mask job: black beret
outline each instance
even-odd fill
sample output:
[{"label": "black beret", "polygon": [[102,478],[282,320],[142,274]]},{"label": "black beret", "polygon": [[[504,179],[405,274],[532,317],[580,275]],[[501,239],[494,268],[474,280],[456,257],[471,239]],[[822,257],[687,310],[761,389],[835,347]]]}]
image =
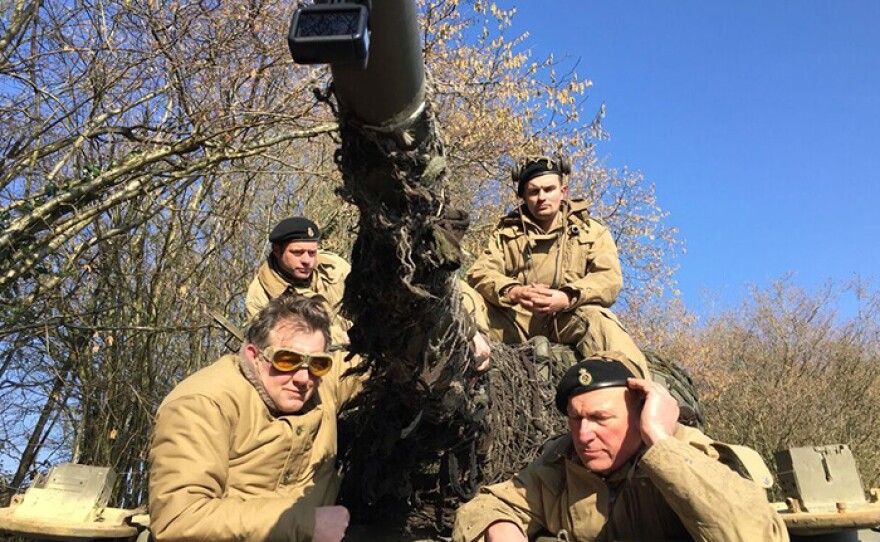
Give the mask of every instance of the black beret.
[{"label": "black beret", "polygon": [[562,175],[569,173],[564,166],[561,160],[548,157],[542,157],[534,159],[528,159],[519,171],[517,190],[517,195],[521,197],[524,191],[525,185],[532,179],[547,173],[555,173]]},{"label": "black beret", "polygon": [[628,378],[637,377],[637,373],[630,369],[627,364],[611,357],[598,355],[586,359],[574,365],[567,370],[557,386],[555,400],[557,408],[562,414],[566,415],[568,411],[568,401],[572,397],[595,390],[610,387],[626,387]]},{"label": "black beret", "polygon": [[303,217],[293,217],[282,220],[272,230],[269,236],[270,243],[281,243],[291,241],[316,241],[320,240],[320,231],[315,223],[308,219]]}]

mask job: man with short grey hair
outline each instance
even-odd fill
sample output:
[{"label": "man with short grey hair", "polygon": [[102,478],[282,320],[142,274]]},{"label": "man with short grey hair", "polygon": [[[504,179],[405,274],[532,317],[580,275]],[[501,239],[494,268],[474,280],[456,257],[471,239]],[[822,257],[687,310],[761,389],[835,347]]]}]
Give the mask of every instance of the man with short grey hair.
[{"label": "man with short grey hair", "polygon": [[739,448],[716,442],[697,430],[677,424],[679,409],[676,401],[661,384],[644,379],[639,368],[620,353],[601,352],[569,368],[556,388],[556,407],[568,420],[569,433],[547,442],[539,458],[516,475],[512,480],[483,488],[476,498],[462,506],[457,513],[453,540],[457,542],[494,541],[522,542],[543,535],[570,542],[632,540],[728,542],[776,542],[789,540],[785,525],[768,501],[764,488],[747,477],[768,472],[762,462]]}]

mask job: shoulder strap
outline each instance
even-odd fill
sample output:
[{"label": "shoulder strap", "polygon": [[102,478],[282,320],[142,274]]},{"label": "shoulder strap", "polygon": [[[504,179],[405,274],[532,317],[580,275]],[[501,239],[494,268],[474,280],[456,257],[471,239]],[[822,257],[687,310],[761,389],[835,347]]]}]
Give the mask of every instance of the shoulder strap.
[{"label": "shoulder strap", "polygon": [[768,489],[772,487],[774,482],[770,471],[763,459],[757,451],[745,446],[715,442],[711,446],[716,449],[719,454],[719,460],[730,467],[742,476],[747,478],[753,481],[763,488]]}]

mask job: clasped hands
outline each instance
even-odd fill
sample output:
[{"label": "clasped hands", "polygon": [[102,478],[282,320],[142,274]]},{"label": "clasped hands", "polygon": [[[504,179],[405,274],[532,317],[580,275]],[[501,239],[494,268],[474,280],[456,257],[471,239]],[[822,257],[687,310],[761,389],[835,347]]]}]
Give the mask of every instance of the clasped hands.
[{"label": "clasped hands", "polygon": [[549,286],[539,283],[533,283],[529,285],[517,285],[508,290],[506,297],[511,303],[519,305],[533,313],[540,314],[550,314],[559,312],[568,308],[571,304],[571,300],[568,294],[562,290],[550,288]]}]

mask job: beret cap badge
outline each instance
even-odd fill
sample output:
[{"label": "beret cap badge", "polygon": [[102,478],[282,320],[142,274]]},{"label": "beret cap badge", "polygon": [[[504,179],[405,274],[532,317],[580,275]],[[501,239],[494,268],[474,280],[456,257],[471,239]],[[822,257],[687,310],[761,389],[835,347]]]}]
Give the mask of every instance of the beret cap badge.
[{"label": "beret cap badge", "polygon": [[592,383],[593,379],[592,375],[584,368],[579,369],[579,375],[578,382],[583,386],[588,386]]}]

